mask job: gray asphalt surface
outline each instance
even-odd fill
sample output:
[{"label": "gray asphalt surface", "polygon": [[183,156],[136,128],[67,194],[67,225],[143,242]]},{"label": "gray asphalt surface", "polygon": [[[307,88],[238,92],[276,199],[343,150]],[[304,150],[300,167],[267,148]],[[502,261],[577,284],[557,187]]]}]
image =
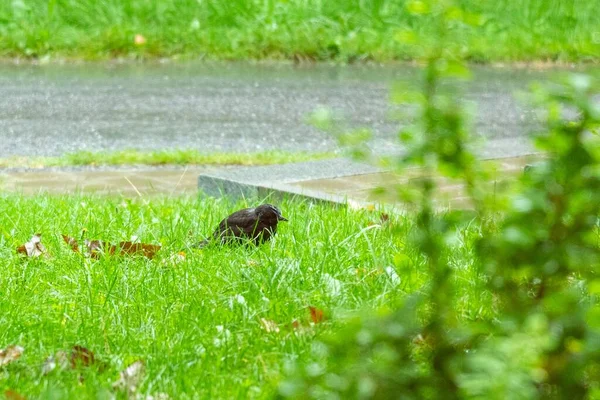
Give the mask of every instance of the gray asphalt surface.
[{"label": "gray asphalt surface", "polygon": [[[92,150],[190,148],[206,151],[257,151],[269,149],[324,151],[337,148],[335,140],[307,123],[307,116],[318,107],[327,107],[343,117],[350,126],[371,128],[376,135],[372,145],[377,152],[397,149],[397,128],[405,122],[395,121],[389,101],[391,85],[395,82],[406,85],[416,82],[419,71],[408,67],[314,67],[182,64],[150,65],[80,65],[56,66],[0,65],[0,156],[55,156],[80,150]],[[463,88],[465,93],[461,99],[478,110],[474,123],[475,131],[488,142],[480,151],[483,156],[517,155],[530,151],[526,134],[535,126],[535,113],[515,98],[514,92],[525,89],[534,80],[544,80],[548,73],[477,68],[474,81]]]}]

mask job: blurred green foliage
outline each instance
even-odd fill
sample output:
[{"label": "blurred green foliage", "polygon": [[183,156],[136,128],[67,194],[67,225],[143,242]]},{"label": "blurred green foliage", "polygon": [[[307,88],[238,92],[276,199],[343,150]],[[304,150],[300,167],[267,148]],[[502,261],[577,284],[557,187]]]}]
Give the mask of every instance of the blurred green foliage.
[{"label": "blurred green foliage", "polygon": [[[418,251],[426,268],[427,283],[396,306],[351,318],[342,331],[325,338],[314,348],[312,361],[290,362],[287,379],[280,387],[280,395],[293,398],[460,399],[533,399],[542,398],[573,399],[599,398],[600,366],[600,309],[598,305],[600,253],[598,223],[600,203],[600,144],[595,133],[600,123],[599,83],[587,75],[572,75],[534,92],[537,103],[545,112],[546,128],[536,135],[536,145],[549,156],[523,173],[501,212],[491,205],[482,186],[487,177],[471,152],[467,125],[459,103],[446,83],[451,79],[468,77],[468,71],[447,52],[453,39],[448,31],[457,19],[474,18],[450,2],[412,3],[412,12],[436,17],[437,45],[429,53],[420,92],[399,93],[393,98],[417,111],[415,124],[398,135],[406,151],[385,163],[401,170],[416,165],[425,172],[411,189],[404,184],[385,189],[399,194],[416,213],[416,223],[405,246]],[[452,243],[472,226],[478,227],[472,256],[482,284],[480,295],[491,297],[493,315],[464,315],[457,294],[456,266],[452,265]],[[472,211],[437,213],[432,199],[436,189],[435,175],[461,179],[471,200]],[[381,161],[359,143],[344,141],[352,146],[351,153],[372,161]],[[410,278],[403,274],[405,260],[399,257],[394,264],[402,280]]]}]

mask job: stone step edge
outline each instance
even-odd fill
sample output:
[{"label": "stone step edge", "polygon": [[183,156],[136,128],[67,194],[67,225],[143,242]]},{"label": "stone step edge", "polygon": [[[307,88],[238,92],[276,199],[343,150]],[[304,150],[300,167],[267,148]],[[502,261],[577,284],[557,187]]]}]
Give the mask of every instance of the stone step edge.
[{"label": "stone step edge", "polygon": [[260,184],[237,181],[210,174],[201,174],[198,178],[198,187],[201,193],[207,196],[218,197],[227,197],[232,199],[251,198],[269,199],[298,198],[312,201],[329,203],[339,205],[350,205],[354,207],[374,207],[373,203],[362,202],[347,198],[347,197],[299,187],[283,183]]}]

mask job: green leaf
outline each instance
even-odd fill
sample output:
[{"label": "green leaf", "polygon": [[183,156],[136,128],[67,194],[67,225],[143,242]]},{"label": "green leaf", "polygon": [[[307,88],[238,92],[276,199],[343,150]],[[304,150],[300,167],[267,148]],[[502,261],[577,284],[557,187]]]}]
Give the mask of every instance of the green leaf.
[{"label": "green leaf", "polygon": [[429,13],[430,11],[429,5],[422,1],[418,0],[414,0],[410,1],[406,4],[406,8],[409,13],[416,15],[420,15]]}]

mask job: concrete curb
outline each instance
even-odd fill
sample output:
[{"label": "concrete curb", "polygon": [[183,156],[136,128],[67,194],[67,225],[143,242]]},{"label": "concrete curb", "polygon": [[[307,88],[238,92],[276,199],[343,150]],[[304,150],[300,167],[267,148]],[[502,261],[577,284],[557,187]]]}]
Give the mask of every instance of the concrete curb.
[{"label": "concrete curb", "polygon": [[345,197],[313,190],[300,189],[291,185],[282,184],[262,185],[251,184],[202,174],[199,178],[199,184],[200,192],[206,196],[219,197],[227,197],[233,199],[249,198],[256,199],[256,198],[265,199],[299,198],[312,201],[339,204],[347,204],[347,198]]},{"label": "concrete curb", "polygon": [[[235,200],[241,198],[262,199],[300,198],[305,200],[345,205],[349,205],[355,208],[370,207],[375,206],[375,202],[365,199],[359,200],[353,196],[351,191],[341,194],[319,190],[320,181],[334,180],[346,178],[371,179],[370,175],[380,175],[390,172],[366,164],[358,163],[345,159],[335,159],[258,167],[246,167],[223,170],[208,171],[198,176],[198,188],[206,195],[216,197],[228,197]],[[495,162],[499,162],[503,171],[520,170],[532,159],[539,159],[540,154],[528,154],[515,157],[499,158],[491,159]],[[419,177],[418,170],[412,171],[407,170],[404,177],[408,179]]]},{"label": "concrete curb", "polygon": [[381,172],[382,170],[367,164],[357,163],[341,158],[335,159],[256,167],[245,167],[234,169],[213,171],[199,175],[198,180],[199,190],[206,195],[216,197],[221,197],[225,196],[233,199],[248,198],[274,198],[293,197],[313,201],[347,205],[348,201],[346,197],[314,190],[300,188],[292,184],[298,182],[316,179],[324,179]]}]

